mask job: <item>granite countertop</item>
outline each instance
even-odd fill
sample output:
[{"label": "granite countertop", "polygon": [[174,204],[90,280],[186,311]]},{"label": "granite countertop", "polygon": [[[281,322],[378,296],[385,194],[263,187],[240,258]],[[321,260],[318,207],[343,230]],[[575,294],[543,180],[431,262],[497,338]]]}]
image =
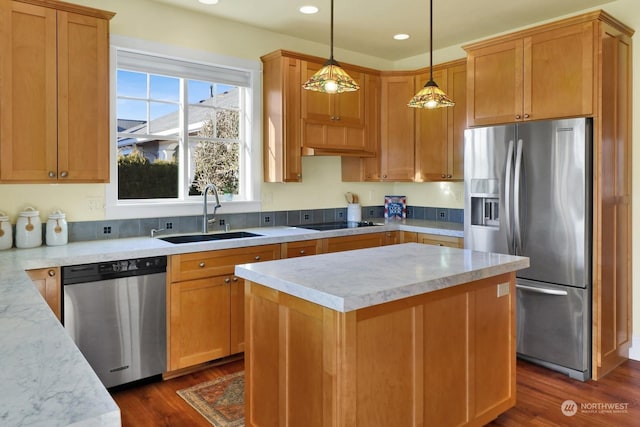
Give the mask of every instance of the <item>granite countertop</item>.
[{"label": "granite countertop", "polygon": [[430,292],[529,267],[529,258],[414,243],[407,243],[381,247],[240,265],[236,266],[235,275],[340,312],[346,312]]},{"label": "granite countertop", "polygon": [[44,301],[24,270],[141,257],[173,254],[242,247],[395,230],[413,231],[458,237],[463,237],[462,225],[421,220],[407,220],[386,223],[374,220],[379,226],[326,231],[317,231],[291,227],[270,227],[245,229],[262,235],[258,237],[184,244],[171,244],[156,238],[144,237],[71,243],[64,246],[41,247],[29,249],[13,249],[0,251],[0,363],[0,380],[3,386],[0,392],[0,425],[23,426],[121,426],[120,412],[118,407],[57,319]]}]

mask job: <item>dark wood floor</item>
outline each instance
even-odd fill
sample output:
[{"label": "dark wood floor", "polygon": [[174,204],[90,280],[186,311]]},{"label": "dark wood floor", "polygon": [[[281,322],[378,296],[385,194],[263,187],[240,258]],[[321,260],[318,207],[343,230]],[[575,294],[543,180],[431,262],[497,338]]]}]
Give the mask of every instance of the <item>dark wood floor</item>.
[{"label": "dark wood floor", "polygon": [[[570,379],[565,375],[518,360],[517,373],[517,406],[493,421],[490,426],[578,426],[582,427],[595,426],[619,427],[632,426],[640,426],[640,362],[628,361],[600,381],[591,381],[584,383]],[[210,426],[201,416],[177,395],[175,391],[243,369],[243,361],[238,361],[215,367],[167,381],[149,384],[131,389],[111,393],[121,409],[123,427],[151,426],[169,426],[173,427],[190,426]],[[563,415],[560,405],[567,400],[573,400],[577,405],[577,413],[570,417]],[[601,406],[615,404],[625,412],[618,413],[609,412]]]}]

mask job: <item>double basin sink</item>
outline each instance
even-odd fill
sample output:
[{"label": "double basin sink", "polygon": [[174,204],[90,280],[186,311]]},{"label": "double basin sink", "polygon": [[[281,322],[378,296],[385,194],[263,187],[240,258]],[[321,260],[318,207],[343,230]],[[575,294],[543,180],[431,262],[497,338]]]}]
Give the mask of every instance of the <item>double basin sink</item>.
[{"label": "double basin sink", "polygon": [[[232,231],[234,232],[229,232],[205,234],[193,234],[162,237],[158,239],[171,243],[176,244],[191,243],[218,240],[235,239],[253,237],[258,237],[263,235],[250,232],[242,231]],[[372,223],[374,222],[365,221],[354,223],[349,223],[345,221],[335,222],[301,225],[295,227],[321,231],[322,230],[331,230],[347,228],[374,226],[379,224]]]}]

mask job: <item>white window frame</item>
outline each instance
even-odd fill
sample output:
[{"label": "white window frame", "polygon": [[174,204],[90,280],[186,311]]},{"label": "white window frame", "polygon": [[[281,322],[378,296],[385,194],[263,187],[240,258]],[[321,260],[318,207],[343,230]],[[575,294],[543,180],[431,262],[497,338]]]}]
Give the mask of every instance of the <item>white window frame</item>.
[{"label": "white window frame", "polygon": [[245,99],[246,111],[251,112],[250,118],[245,118],[246,143],[242,146],[246,152],[240,156],[241,179],[246,200],[221,201],[222,207],[218,209],[218,213],[225,214],[230,213],[257,212],[261,211],[260,188],[262,173],[262,148],[261,131],[262,127],[261,100],[262,89],[261,84],[261,63],[257,61],[235,58],[132,38],[115,35],[111,35],[110,60],[110,115],[111,119],[110,182],[105,189],[105,219],[147,218],[160,217],[202,215],[202,200],[193,197],[182,200],[136,200],[132,201],[118,200],[117,179],[118,174],[117,163],[117,114],[116,110],[117,88],[117,55],[120,50],[163,58],[216,67],[220,69],[234,69],[248,72],[249,86]]}]

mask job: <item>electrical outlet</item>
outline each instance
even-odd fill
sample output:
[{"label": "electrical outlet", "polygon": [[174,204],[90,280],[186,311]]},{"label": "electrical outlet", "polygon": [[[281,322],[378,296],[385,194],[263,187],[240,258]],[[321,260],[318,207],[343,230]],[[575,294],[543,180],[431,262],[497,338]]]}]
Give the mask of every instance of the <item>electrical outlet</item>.
[{"label": "electrical outlet", "polygon": [[506,283],[502,283],[497,285],[497,297],[502,297],[510,294],[510,284],[511,283],[507,282]]}]

